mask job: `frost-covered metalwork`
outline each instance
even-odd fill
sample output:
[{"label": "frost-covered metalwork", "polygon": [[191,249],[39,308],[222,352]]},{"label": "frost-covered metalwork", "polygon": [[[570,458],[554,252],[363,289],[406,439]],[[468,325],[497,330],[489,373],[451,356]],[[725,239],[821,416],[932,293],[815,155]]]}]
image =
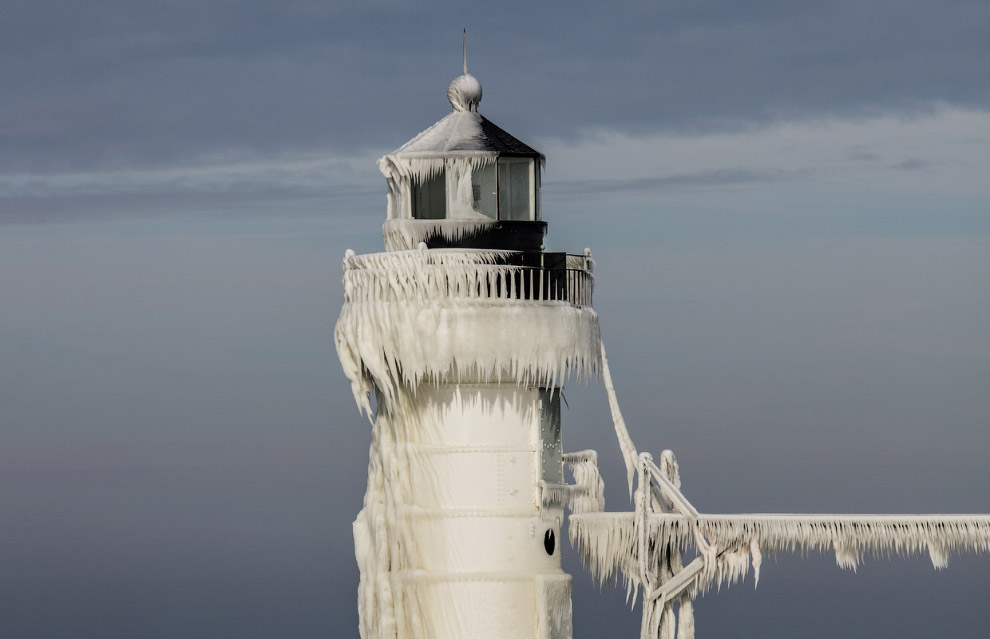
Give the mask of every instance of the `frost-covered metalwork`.
[{"label": "frost-covered metalwork", "polygon": [[[571,577],[561,570],[559,538],[565,510],[570,510],[569,535],[593,575],[601,581],[619,578],[642,605],[641,639],[693,639],[693,599],[713,586],[735,583],[753,569],[757,582],[764,551],[833,551],[839,566],[854,569],[865,555],[927,555],[938,569],[955,553],[990,552],[990,515],[907,515],[709,514],[700,512],[682,492],[678,463],[670,450],[657,459],[636,449],[621,414],[592,301],[594,278],[592,256],[543,252],[544,222],[539,220],[539,170],[544,157],[476,112],[483,91],[466,69],[447,89],[453,112],[378,163],[388,183],[388,219],[384,225],[385,253],[344,256],[344,304],[334,332],[337,352],[357,403],[373,423],[364,506],[354,522],[355,552],[361,575],[358,598],[363,639],[571,638]],[[607,513],[596,451],[561,454],[560,386],[566,381],[599,377],[603,379],[634,510]],[[565,466],[575,482],[566,484]]]}]

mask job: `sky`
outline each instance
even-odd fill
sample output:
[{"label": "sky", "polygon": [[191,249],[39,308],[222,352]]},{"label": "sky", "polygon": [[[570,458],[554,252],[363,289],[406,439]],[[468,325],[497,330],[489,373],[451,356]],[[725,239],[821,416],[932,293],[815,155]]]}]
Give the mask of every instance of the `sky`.
[{"label": "sky", "polygon": [[[982,1],[723,1],[431,3],[222,0],[74,3],[7,0],[0,13],[0,464],[0,638],[167,638],[357,637],[357,571],[349,528],[363,497],[370,429],[355,407],[332,346],[332,328],[343,300],[339,264],[345,250],[380,251],[386,187],[374,161],[448,113],[445,87],[461,70],[461,32],[467,27],[469,68],[485,88],[480,110],[498,125],[547,154],[542,207],[551,251],[592,249],[597,263],[595,301],[620,402],[639,450],[677,452],[686,496],[703,512],[990,513],[990,6]],[[767,557],[757,590],[747,581],[697,601],[698,637],[987,637],[990,558],[963,556],[936,572],[926,559],[869,559],[854,573],[838,569],[830,556]],[[627,509],[624,476],[601,384],[570,383],[565,387],[564,448],[599,450],[609,509]],[[618,587],[600,590],[567,547],[564,566],[574,577],[574,637],[636,636],[640,620]]]}]

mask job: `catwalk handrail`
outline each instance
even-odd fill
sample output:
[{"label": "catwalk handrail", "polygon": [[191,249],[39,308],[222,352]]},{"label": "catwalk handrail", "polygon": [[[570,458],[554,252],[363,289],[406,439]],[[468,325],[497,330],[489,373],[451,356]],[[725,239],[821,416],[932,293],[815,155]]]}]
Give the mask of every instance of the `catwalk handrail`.
[{"label": "catwalk handrail", "polygon": [[436,249],[390,252],[361,255],[348,254],[344,260],[345,298],[349,301],[399,301],[422,298],[449,298],[499,301],[562,302],[579,306],[591,306],[594,286],[593,261],[589,255],[565,255],[564,268],[552,266],[530,266],[510,263],[515,259],[535,258],[520,251],[504,251],[460,249]]},{"label": "catwalk handrail", "polygon": [[[682,493],[678,465],[672,451],[664,451],[656,464],[648,453],[638,453],[622,417],[604,348],[601,344],[602,375],[618,442],[627,470],[628,485],[634,508],[633,512],[573,511],[569,518],[568,535],[590,571],[602,583],[614,577],[622,579],[634,599],[642,588],[641,639],[672,639],[675,635],[680,639],[694,639],[693,599],[711,588],[741,580],[751,568],[757,584],[764,552],[832,551],[839,566],[854,570],[865,556],[907,556],[927,554],[936,569],[945,568],[951,555],[966,553],[990,553],[990,514],[888,515],[854,514],[713,514],[701,512]],[[682,555],[690,548],[697,554],[688,564]]]}]

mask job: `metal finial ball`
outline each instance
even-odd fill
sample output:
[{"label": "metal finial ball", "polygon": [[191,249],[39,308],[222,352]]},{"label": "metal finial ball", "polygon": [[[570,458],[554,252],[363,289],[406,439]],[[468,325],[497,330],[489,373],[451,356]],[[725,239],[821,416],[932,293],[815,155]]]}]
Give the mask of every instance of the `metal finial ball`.
[{"label": "metal finial ball", "polygon": [[453,79],[450,84],[447,91],[447,97],[455,111],[476,111],[482,97],[482,88],[480,82],[473,76],[469,74],[464,74]]}]

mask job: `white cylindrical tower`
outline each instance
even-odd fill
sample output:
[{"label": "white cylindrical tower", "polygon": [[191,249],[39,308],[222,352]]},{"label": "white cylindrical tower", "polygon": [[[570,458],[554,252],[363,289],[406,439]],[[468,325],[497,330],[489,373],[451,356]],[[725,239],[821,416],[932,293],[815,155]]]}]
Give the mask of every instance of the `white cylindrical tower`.
[{"label": "white cylindrical tower", "polygon": [[447,88],[453,112],[378,163],[388,183],[388,217],[384,227],[386,252],[344,258],[345,303],[335,331],[337,351],[357,401],[373,420],[368,485],[363,508],[354,523],[355,549],[362,576],[358,596],[363,639],[567,638],[571,636],[570,578],[560,567],[560,528],[567,488],[563,485],[559,388],[565,378],[595,374],[600,364],[599,328],[591,302],[593,279],[590,253],[576,256],[543,251],[546,223],[540,219],[540,174],[544,156],[478,114],[482,86],[466,72]]}]

